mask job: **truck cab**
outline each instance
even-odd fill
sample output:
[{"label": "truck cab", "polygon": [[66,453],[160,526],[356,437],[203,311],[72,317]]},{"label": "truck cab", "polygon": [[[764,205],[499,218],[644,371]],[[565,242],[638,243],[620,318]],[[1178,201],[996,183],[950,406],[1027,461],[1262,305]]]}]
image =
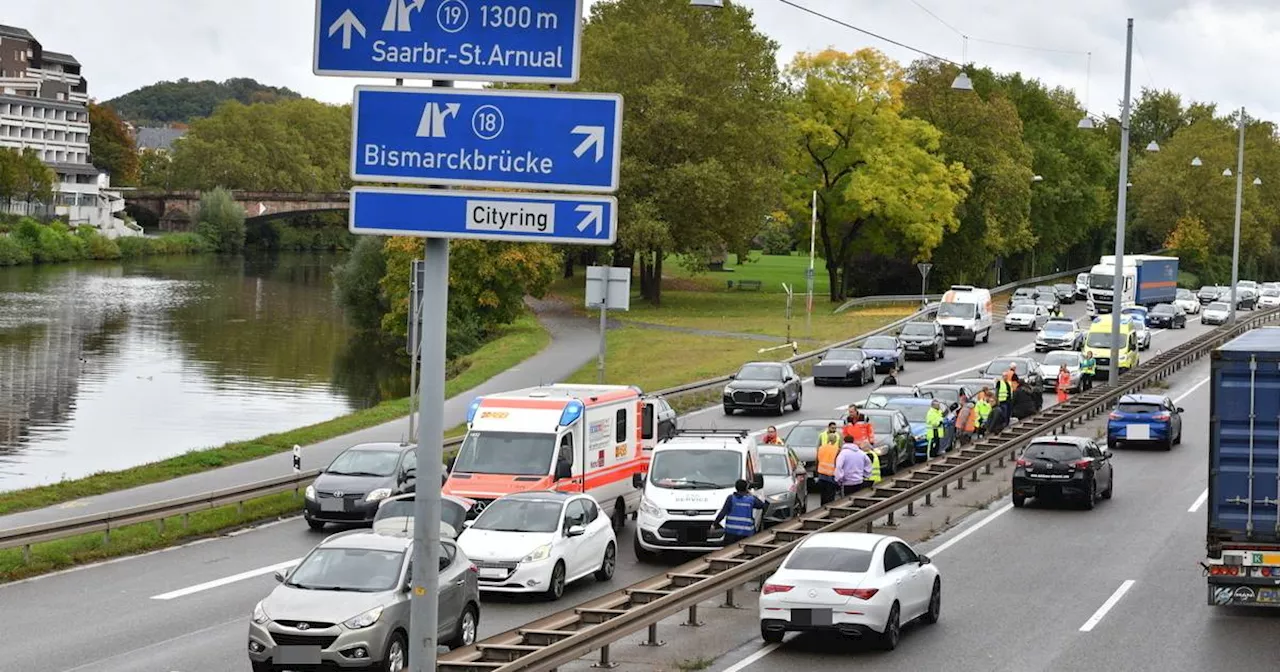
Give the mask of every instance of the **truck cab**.
[{"label": "truck cab", "polygon": [[[1096,361],[1096,370],[1099,377],[1110,377],[1110,372],[1114,368],[1110,360],[1112,341],[1112,315],[1103,315],[1094,320],[1085,338],[1084,351],[1093,353]],[[1139,364],[1139,351],[1136,333],[1130,321],[1121,316],[1118,353],[1120,374],[1126,373]]]},{"label": "truck cab", "polygon": [[634,546],[637,559],[645,561],[664,551],[702,552],[723,547],[727,543],[723,527],[713,527],[712,523],[739,479],[746,480],[753,495],[764,486],[756,440],[747,430],[682,430],[656,446],[650,458],[648,473],[633,475],[633,485],[642,491]]}]

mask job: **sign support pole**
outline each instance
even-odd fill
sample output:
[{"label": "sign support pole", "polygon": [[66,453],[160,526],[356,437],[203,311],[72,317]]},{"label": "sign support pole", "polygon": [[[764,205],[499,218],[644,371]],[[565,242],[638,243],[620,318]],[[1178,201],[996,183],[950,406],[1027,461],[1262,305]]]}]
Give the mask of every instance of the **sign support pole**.
[{"label": "sign support pole", "polygon": [[[419,391],[419,431],[417,445],[417,471],[415,482],[424,486],[415,490],[414,540],[410,609],[409,666],[413,672],[435,672],[437,665],[439,590],[438,567],[440,554],[441,492],[439,485],[443,479],[444,384],[446,351],[449,262],[449,240],[445,238],[425,238],[423,285],[423,309],[420,314],[421,356]],[[432,81],[433,87],[453,87],[452,81]],[[428,319],[427,309],[437,317]]]},{"label": "sign support pole", "polygon": [[605,362],[607,346],[607,298],[608,276],[605,279],[605,293],[604,298],[599,306],[600,310],[600,337],[597,366],[598,374],[598,384],[603,385],[605,382]]}]

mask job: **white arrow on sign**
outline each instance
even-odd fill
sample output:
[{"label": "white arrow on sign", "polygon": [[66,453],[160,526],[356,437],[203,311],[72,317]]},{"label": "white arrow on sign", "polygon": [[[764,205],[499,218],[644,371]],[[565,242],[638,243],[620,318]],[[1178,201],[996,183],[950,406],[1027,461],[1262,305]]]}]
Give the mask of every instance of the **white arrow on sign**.
[{"label": "white arrow on sign", "polygon": [[342,13],[339,17],[329,28],[328,35],[332,38],[340,29],[342,32],[342,50],[349,50],[351,47],[352,31],[358,32],[361,37],[366,37],[366,29],[353,12],[349,9]]},{"label": "white arrow on sign", "polygon": [[267,210],[267,205],[266,207],[264,203],[260,202],[258,204],[258,216],[264,215]]},{"label": "white arrow on sign", "polygon": [[604,148],[605,128],[602,126],[591,126],[579,125],[572,129],[571,133],[577,135],[585,135],[586,137],[577,147],[574,151],[576,157],[581,158],[594,144],[595,150],[595,162],[601,161],[604,155]]},{"label": "white arrow on sign", "polygon": [[577,231],[583,231],[594,222],[595,226],[595,235],[600,235],[603,227],[603,205],[581,205],[575,208],[575,212],[582,212],[587,214],[577,226]]}]

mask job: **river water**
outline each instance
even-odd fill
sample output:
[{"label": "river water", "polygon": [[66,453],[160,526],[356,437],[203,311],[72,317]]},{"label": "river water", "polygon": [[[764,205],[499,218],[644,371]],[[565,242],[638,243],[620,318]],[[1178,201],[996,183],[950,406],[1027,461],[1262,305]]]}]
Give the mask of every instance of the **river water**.
[{"label": "river water", "polygon": [[347,325],[333,298],[331,268],[342,258],[325,254],[284,254],[268,257],[165,257],[126,262],[0,268],[0,492],[151,462],[185,452],[316,423],[408,393],[408,373],[389,353],[375,351]]}]

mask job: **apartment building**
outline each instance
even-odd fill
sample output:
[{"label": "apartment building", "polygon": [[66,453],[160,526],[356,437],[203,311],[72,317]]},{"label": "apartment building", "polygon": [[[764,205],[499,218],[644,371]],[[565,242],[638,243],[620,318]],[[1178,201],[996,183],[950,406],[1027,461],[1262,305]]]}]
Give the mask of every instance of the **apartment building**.
[{"label": "apartment building", "polygon": [[[45,50],[39,41],[25,29],[0,24],[0,147],[35,150],[57,176],[53,206],[56,214],[74,225],[90,224],[113,236],[135,234],[116,214],[125,209],[121,193],[110,190],[110,177],[91,165],[89,154],[89,125],[87,82],[81,71],[81,65],[72,55]],[[21,214],[35,214],[37,204],[9,203],[9,211]]]}]

